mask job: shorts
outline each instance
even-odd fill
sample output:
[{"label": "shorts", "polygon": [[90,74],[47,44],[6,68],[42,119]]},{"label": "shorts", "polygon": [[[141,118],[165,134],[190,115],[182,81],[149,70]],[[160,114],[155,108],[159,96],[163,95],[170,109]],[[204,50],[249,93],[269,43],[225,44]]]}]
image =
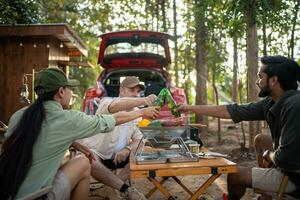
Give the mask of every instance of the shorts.
[{"label": "shorts", "polygon": [[[282,173],[279,169],[273,168],[259,168],[255,167],[253,168],[252,169],[252,187],[261,190],[269,192],[270,194],[275,193],[277,193],[283,176],[284,176],[283,171]],[[295,191],[296,190],[296,186],[289,180],[285,190],[285,193],[290,193]]]},{"label": "shorts", "polygon": [[[126,160],[121,162],[117,164],[116,164],[112,161],[115,159],[106,159],[102,158],[105,157],[100,153],[93,149],[90,149],[90,152],[91,150],[96,158],[97,156],[99,160],[106,168],[114,170],[117,169],[124,168],[129,162],[129,155]],[[79,152],[79,153],[83,154],[80,152]]]},{"label": "shorts", "polygon": [[115,159],[111,159],[101,160],[102,164],[106,166],[107,168],[111,169],[115,169],[124,168],[129,162],[129,158],[128,156],[126,160],[121,162],[117,164],[116,164],[112,161]]},{"label": "shorts", "polygon": [[54,179],[52,186],[53,187],[52,191],[48,193],[48,200],[66,200],[70,198],[71,190],[71,185],[69,180],[67,176],[60,170],[58,170]]}]

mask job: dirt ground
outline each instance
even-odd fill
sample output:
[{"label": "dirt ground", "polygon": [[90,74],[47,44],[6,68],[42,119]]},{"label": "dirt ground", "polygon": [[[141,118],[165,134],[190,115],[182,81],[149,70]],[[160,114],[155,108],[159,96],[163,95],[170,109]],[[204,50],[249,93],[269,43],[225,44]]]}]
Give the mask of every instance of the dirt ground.
[{"label": "dirt ground", "polygon": [[[222,120],[221,125],[222,140],[220,144],[218,144],[217,139],[217,121],[211,118],[209,129],[206,135],[201,134],[201,138],[205,146],[211,151],[218,152],[229,155],[231,161],[236,162],[240,166],[245,166],[252,167],[257,165],[255,154],[247,151],[241,151],[241,147],[240,142],[242,141],[242,137],[241,124],[235,124],[230,121],[232,120]],[[223,192],[227,192],[226,175],[222,175],[212,184],[200,199],[214,200],[220,198]],[[184,191],[173,179],[169,179],[163,184],[174,197],[179,200],[184,200],[189,198],[189,194]],[[192,191],[196,191],[200,185],[207,179],[208,175],[201,175],[197,176],[187,176],[177,177]],[[145,179],[132,179],[132,185],[141,192],[145,195],[153,186],[149,181]],[[253,189],[247,189],[246,194],[242,199],[247,200],[256,199],[257,194],[253,193]],[[163,199],[163,195],[158,191],[157,191],[148,199],[153,200]],[[247,133],[248,129],[248,123],[244,123],[244,129]],[[263,133],[267,133],[268,129],[266,128],[262,128]],[[246,146],[248,146],[248,141],[246,141]],[[90,198],[93,199],[100,199],[98,198]]]}]

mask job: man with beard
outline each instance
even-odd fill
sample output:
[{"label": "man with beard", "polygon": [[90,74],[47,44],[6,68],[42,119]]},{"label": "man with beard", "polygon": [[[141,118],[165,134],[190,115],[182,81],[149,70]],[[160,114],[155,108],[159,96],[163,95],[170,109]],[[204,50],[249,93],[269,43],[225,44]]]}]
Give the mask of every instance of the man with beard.
[{"label": "man with beard", "polygon": [[[300,133],[300,91],[297,90],[298,85],[297,83],[300,79],[300,66],[294,61],[282,56],[266,56],[260,59],[262,64],[259,70],[256,83],[259,89],[258,96],[264,98],[256,102],[242,105],[234,104],[217,106],[199,105],[182,105],[177,109],[182,112],[191,112],[202,115],[231,119],[236,123],[242,121],[266,120],[270,128],[271,136],[260,134],[257,135],[254,142],[259,166],[254,168],[246,167],[239,167],[237,174],[229,174],[227,179],[228,187],[228,199],[232,200],[239,199],[245,194],[246,188],[255,188],[272,193],[277,193],[281,180],[284,175],[289,176],[289,181],[284,192],[299,199],[300,189]],[[264,200],[272,197],[271,196],[263,195]]]}]

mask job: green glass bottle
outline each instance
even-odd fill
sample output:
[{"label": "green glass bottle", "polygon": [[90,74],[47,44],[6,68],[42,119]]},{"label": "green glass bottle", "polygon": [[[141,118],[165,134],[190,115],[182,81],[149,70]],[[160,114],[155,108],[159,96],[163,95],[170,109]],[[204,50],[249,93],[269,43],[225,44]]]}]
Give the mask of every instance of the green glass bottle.
[{"label": "green glass bottle", "polygon": [[152,104],[154,106],[158,106],[162,107],[165,103],[165,99],[167,92],[166,88],[163,88],[160,92],[156,99],[155,100]]},{"label": "green glass bottle", "polygon": [[158,106],[162,107],[166,102],[173,116],[178,117],[182,116],[180,115],[182,114],[178,111],[176,111],[177,105],[168,88],[163,88],[160,92],[156,99],[155,100],[152,104],[154,106]]},{"label": "green glass bottle", "polygon": [[182,116],[180,115],[182,114],[178,111],[176,111],[176,109],[178,106],[175,101],[170,92],[167,88],[166,90],[166,102],[173,116],[178,117]]}]

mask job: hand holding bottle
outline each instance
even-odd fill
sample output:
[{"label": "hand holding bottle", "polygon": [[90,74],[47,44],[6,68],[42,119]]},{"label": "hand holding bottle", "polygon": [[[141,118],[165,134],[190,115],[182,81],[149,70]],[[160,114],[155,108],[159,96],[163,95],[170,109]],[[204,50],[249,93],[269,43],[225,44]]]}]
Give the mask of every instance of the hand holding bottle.
[{"label": "hand holding bottle", "polygon": [[144,97],[144,105],[149,106],[153,104],[153,103],[157,98],[157,96],[153,94],[150,95],[146,97]]},{"label": "hand holding bottle", "polygon": [[142,117],[145,118],[153,119],[157,118],[160,112],[158,111],[160,111],[160,107],[158,106],[152,106],[150,107],[140,109],[141,113],[142,111]]}]

